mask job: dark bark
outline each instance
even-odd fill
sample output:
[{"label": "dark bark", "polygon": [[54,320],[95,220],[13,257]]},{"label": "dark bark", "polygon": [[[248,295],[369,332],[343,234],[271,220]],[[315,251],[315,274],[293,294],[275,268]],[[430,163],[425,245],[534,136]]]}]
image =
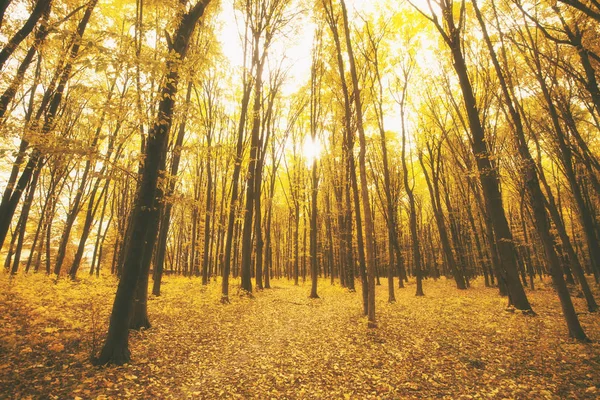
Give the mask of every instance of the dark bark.
[{"label": "dark bark", "polygon": [[582,12],[592,18],[598,22],[600,22],[600,8],[597,2],[595,1],[587,4],[579,0],[559,0],[559,1],[572,7]]},{"label": "dark bark", "polygon": [[332,0],[323,0],[327,22],[332,33],[336,48],[336,58],[344,100],[344,127],[343,150],[344,166],[346,174],[344,188],[344,206],[345,212],[343,216],[343,242],[346,261],[345,265],[347,286],[351,291],[355,291],[354,262],[352,239],[352,203],[354,203],[355,217],[357,228],[357,242],[360,274],[362,283],[363,305],[364,315],[368,314],[368,285],[366,271],[362,227],[362,222],[354,156],[354,135],[351,125],[352,116],[350,94],[346,80],[346,76],[337,18],[333,9]]},{"label": "dark bark", "polygon": [[560,299],[564,316],[566,320],[570,336],[584,342],[589,340],[581,327],[565,282],[559,258],[554,245],[554,238],[550,231],[550,226],[545,206],[545,199],[541,189],[534,162],[528,147],[520,115],[514,106],[513,101],[492,44],[488,36],[484,21],[475,2],[473,2],[474,8],[485,38],[488,49],[501,85],[505,103],[514,124],[514,131],[516,138],[518,150],[522,163],[524,181],[538,234],[542,242],[553,283]]},{"label": "dark bark", "polygon": [[408,65],[403,70],[403,76],[402,87],[399,101],[401,121],[402,149],[401,158],[404,185],[409,201],[409,225],[410,229],[414,272],[416,280],[416,296],[424,296],[422,285],[422,260],[417,229],[417,214],[414,193],[414,176],[412,184],[409,181],[409,174],[407,162],[406,147],[406,128],[404,120],[405,118],[405,104],[408,91],[409,80],[412,68],[412,65]]},{"label": "dark bark", "polygon": [[120,280],[112,310],[107,338],[99,357],[94,363],[101,365],[110,363],[119,365],[130,361],[130,353],[128,345],[129,324],[133,309],[133,303],[136,286],[142,272],[142,259],[145,251],[152,247],[145,242],[156,240],[148,235],[152,223],[152,215],[158,207],[160,199],[157,199],[158,179],[164,168],[167,149],[168,135],[172,121],[173,111],[179,78],[179,62],[185,58],[191,36],[197,22],[204,12],[205,8],[210,0],[204,0],[199,2],[188,12],[182,16],[173,38],[171,49],[179,56],[179,60],[169,59],[166,63],[166,74],[161,92],[156,122],[149,133],[145,154],[144,165],[131,220],[132,228],[132,235],[125,258],[122,276]]},{"label": "dark bark", "polygon": [[532,52],[531,57],[535,75],[542,91],[543,97],[546,102],[549,115],[551,119],[553,128],[559,151],[560,160],[578,211],[580,222],[583,228],[590,255],[591,261],[595,266],[600,266],[600,247],[593,222],[594,218],[586,204],[580,187],[577,180],[577,176],[573,164],[573,158],[571,148],[567,142],[566,136],[560,121],[559,114],[545,79],[542,73],[541,63],[537,52]]},{"label": "dark bark", "polygon": [[[152,293],[156,296],[160,296],[161,281],[164,268],[167,245],[168,234],[171,221],[171,214],[173,205],[172,202],[167,202],[163,209],[161,218],[159,235],[158,239],[156,260],[154,265],[153,282],[153,288]],[[175,190],[176,178],[178,174],[181,157],[181,149],[185,135],[185,130],[187,118],[185,117],[180,124],[174,145],[172,149],[173,153],[166,192],[167,197],[172,196]],[[193,84],[190,81],[188,84],[185,103],[185,110],[189,108]],[[187,117],[187,112],[183,115]]]},{"label": "dark bark", "polygon": [[319,182],[317,168],[317,160],[315,159],[312,164],[311,195],[310,235],[310,255],[311,277],[311,289],[310,298],[319,298],[317,293],[318,271],[318,263],[317,252],[318,244],[317,217],[318,208],[317,204],[318,196],[318,186]]},{"label": "dark bark", "polygon": [[13,264],[11,270],[11,274],[16,274],[19,268],[22,249],[23,247],[24,237],[26,233],[27,222],[29,218],[29,214],[34,197],[35,192],[41,171],[42,165],[41,162],[37,165],[32,179],[30,183],[26,197],[24,201],[18,225],[18,236],[16,248],[14,254]]},{"label": "dark bark", "polygon": [[5,13],[6,10],[12,1],[13,0],[1,0],[0,3],[0,28],[2,25]]},{"label": "dark bark", "polygon": [[434,215],[440,239],[440,242],[446,263],[452,274],[456,283],[458,289],[466,289],[466,285],[462,274],[459,270],[455,260],[445,222],[440,200],[439,185],[439,165],[441,161],[440,157],[441,141],[434,150],[428,144],[429,162],[431,170],[431,177],[427,171],[423,156],[420,152],[419,158],[425,178],[430,196]]},{"label": "dark bark", "polygon": [[51,205],[51,199],[50,194],[53,192],[52,183],[51,181],[42,208],[40,214],[40,219],[37,227],[32,241],[30,253],[26,265],[25,272],[29,272],[34,259],[35,255],[37,251],[38,256],[38,260],[34,269],[37,269],[39,266],[39,256],[43,246],[43,236],[44,234],[43,229],[45,225],[45,220],[47,217],[49,209]]},{"label": "dark bark", "polygon": [[[371,49],[374,53],[370,60],[373,65],[377,88],[373,85],[373,91],[376,97],[375,108],[381,145],[384,181],[385,207],[386,222],[388,230],[388,266],[387,270],[388,284],[388,302],[392,303],[395,302],[394,284],[394,272],[397,261],[395,255],[398,240],[396,231],[397,223],[396,209],[392,194],[390,173],[389,168],[388,153],[386,135],[384,124],[383,95],[383,88],[379,66],[379,61],[378,56],[379,52],[378,43],[368,30],[368,38],[371,45]],[[403,278],[399,277],[400,281]]]},{"label": "dark bark", "polygon": [[299,235],[299,222],[300,218],[299,213],[299,203],[296,195],[294,199],[294,244],[294,268],[293,272],[294,280],[294,285],[299,286],[299,242],[300,244]]},{"label": "dark bark", "polygon": [[450,50],[452,55],[454,69],[457,74],[468,119],[471,136],[471,145],[476,161],[485,202],[486,212],[490,217],[494,232],[504,280],[508,289],[510,302],[518,309],[527,311],[532,309],[519,278],[516,260],[516,252],[506,217],[499,184],[499,173],[490,160],[491,154],[484,129],[481,121],[477,104],[462,49],[461,29],[465,15],[465,7],[464,0],[461,4],[458,24],[454,19],[453,1],[442,6],[443,28],[436,16],[432,19]]},{"label": "dark bark", "polygon": [[[598,310],[598,306],[594,298],[584,273],[583,268],[577,256],[576,252],[568,235],[550,187],[547,183],[543,169],[539,168],[539,179],[546,191],[546,206],[559,235],[563,247],[566,252],[568,260],[576,275],[585,297],[589,311],[593,312]],[[539,142],[535,141],[538,147],[538,155],[540,151],[539,146]]]},{"label": "dark bark", "polygon": [[105,237],[107,231],[111,225],[112,220],[114,214],[112,210],[106,224],[106,227],[103,234],[104,221],[106,214],[106,210],[108,203],[108,188],[109,182],[107,179],[106,186],[106,193],[104,197],[103,202],[102,209],[100,213],[100,219],[98,223],[98,226],[93,255],[89,273],[90,276],[94,274],[94,271],[96,271],[96,276],[99,276],[99,274],[102,258],[102,251]]},{"label": "dark bark", "polygon": [[469,287],[468,275],[466,271],[467,263],[466,255],[467,253],[463,245],[459,224],[456,217],[456,212],[450,200],[449,185],[445,171],[444,164],[441,164],[442,170],[440,176],[444,193],[443,197],[447,212],[448,223],[450,231],[450,235],[457,259],[457,266],[458,274],[461,275],[464,282],[465,288]]},{"label": "dark bark", "polygon": [[[80,46],[80,40],[84,33],[97,0],[92,0],[88,5],[74,35],[68,56],[64,66],[56,75],[60,77],[55,91],[47,90],[37,115],[34,123],[37,124],[38,120],[41,116],[43,111],[45,110],[45,117],[41,130],[42,136],[47,134],[55,127],[55,119],[62,101],[67,82],[70,77],[73,63],[79,52]],[[25,188],[30,181],[36,166],[43,156],[40,150],[36,148],[32,152],[26,165],[14,188],[9,184],[3,196],[2,203],[0,206],[0,248],[2,247],[16,209]],[[21,147],[26,149],[28,145],[27,141],[22,141]],[[48,102],[48,110],[45,109],[45,102]],[[15,165],[18,174],[18,162]]]},{"label": "dark bark", "polygon": [[229,278],[231,265],[233,241],[234,237],[234,227],[236,218],[241,167],[243,155],[243,147],[245,126],[252,87],[251,83],[245,80],[244,85],[244,90],[242,98],[240,116],[238,126],[236,150],[236,154],[232,180],[231,200],[229,206],[229,211],[226,240],[225,246],[224,263],[222,271],[222,294],[221,303],[229,303]]},{"label": "dark bark", "polygon": [[366,266],[368,289],[368,299],[367,303],[368,315],[368,327],[377,327],[375,315],[375,267],[374,238],[374,226],[369,197],[366,168],[366,144],[365,133],[363,123],[363,116],[362,103],[359,86],[358,78],[350,35],[350,30],[345,2],[341,0],[341,4],[346,46],[348,56],[353,87],[353,98],[355,107],[356,119],[359,136],[359,171],[361,182],[360,191],[364,216],[365,228]]},{"label": "dark bark", "polygon": [[213,189],[213,181],[211,161],[211,134],[207,130],[207,143],[208,149],[207,172],[206,201],[204,235],[203,259],[202,264],[202,284],[207,286],[209,279],[209,260],[210,256],[209,252],[209,248],[211,233],[210,225],[213,203],[212,195]]},{"label": "dark bark", "polygon": [[42,16],[50,11],[52,0],[38,0],[35,5],[29,17],[20,30],[16,32],[13,36],[2,49],[0,52],[0,71],[8,59],[20,44],[33,30]]},{"label": "dark bark", "polygon": [[[308,212],[306,203],[304,207],[303,218],[303,237],[302,244],[303,242],[302,251],[302,280],[304,284],[306,281],[307,267],[306,269],[307,255],[307,235],[308,225],[307,216]],[[307,184],[304,181],[302,185],[303,187]],[[305,200],[306,202],[306,197]]]},{"label": "dark bark", "polygon": [[[152,209],[147,213],[146,217],[148,220],[146,224],[145,239],[142,250],[140,274],[135,289],[135,294],[132,313],[129,320],[129,328],[134,330],[149,329],[151,325],[148,314],[148,298],[149,272],[152,261],[156,241],[158,234],[160,219],[160,215],[164,193],[162,189],[157,187],[155,197],[155,202]],[[166,147],[165,150],[165,159],[161,160],[160,171],[161,175],[165,171]]]},{"label": "dark bark", "polygon": [[255,192],[256,196],[255,201],[255,221],[254,225],[255,257],[255,263],[254,274],[257,289],[262,290],[263,288],[263,275],[264,265],[263,267],[264,257],[263,253],[264,247],[264,243],[262,225],[262,178],[262,161],[260,161],[261,157],[259,157],[259,161],[257,164],[255,184]]},{"label": "dark bark", "polygon": [[[261,222],[255,215],[255,203],[258,199],[259,194],[257,189],[261,183],[262,176],[261,171],[261,161],[259,157],[261,118],[263,69],[271,37],[268,33],[265,39],[261,41],[261,34],[263,30],[267,30],[267,28],[261,25],[263,22],[267,24],[268,17],[262,16],[259,25],[252,27],[252,39],[253,45],[252,62],[256,69],[256,73],[254,83],[254,94],[252,114],[252,123],[250,141],[250,156],[247,173],[246,197],[242,238],[241,287],[247,292],[252,293],[252,284],[251,280],[252,274],[252,233],[255,218],[259,229]],[[262,43],[262,53],[259,51]]]},{"label": "dark bark", "polygon": [[106,194],[106,191],[110,180],[107,180],[98,197],[98,201],[96,201],[96,196],[100,187],[100,179],[98,177],[90,194],[86,215],[83,226],[79,244],[73,261],[69,270],[69,277],[74,280],[82,260],[86,242],[89,236],[97,209],[102,199]]},{"label": "dark bark", "polygon": [[[49,32],[46,25],[50,11],[49,7],[45,13],[40,26],[35,35],[34,42],[19,65],[17,72],[10,85],[5,90],[0,98],[0,121],[4,116],[10,103],[13,99],[22,83],[26,72],[30,65],[38,49],[43,43]],[[38,57],[38,68],[37,66],[35,81],[39,80],[39,76],[41,57]]]},{"label": "dark bark", "polygon": [[[78,188],[67,216],[56,257],[54,269],[54,274],[59,276],[66,253],[67,248],[70,243],[70,233],[80,210],[86,188],[88,185],[88,177],[95,167],[95,160],[88,158],[85,163],[84,170],[80,179]],[[106,107],[110,104],[116,83],[116,79],[111,86],[100,120],[90,144],[90,151],[95,152],[103,129],[106,116]],[[86,216],[87,229],[89,234],[89,229],[93,218],[93,214],[89,218]],[[99,179],[97,179],[92,193],[94,197],[99,185]],[[78,266],[70,275],[74,280]]]},{"label": "dark bark", "polygon": [[[319,178],[317,153],[313,155],[311,174],[311,189],[310,234],[310,256],[311,278],[311,289],[310,298],[319,298],[317,291],[319,263],[318,256],[318,200]],[[322,30],[319,29],[313,51],[313,58],[311,70],[310,105],[310,127],[312,144],[316,144],[317,138],[318,126],[320,122],[321,112],[320,101],[321,103],[321,77],[322,79],[321,51]]]},{"label": "dark bark", "polygon": [[205,212],[203,249],[201,275],[202,275],[202,284],[206,286],[209,282],[210,276],[211,241],[211,218],[214,213],[215,202],[213,185],[213,171],[212,167],[213,161],[213,154],[212,141],[216,123],[215,102],[215,96],[213,82],[209,80],[203,84],[202,114],[203,123],[206,135],[206,173],[207,177],[206,188],[206,197]]}]

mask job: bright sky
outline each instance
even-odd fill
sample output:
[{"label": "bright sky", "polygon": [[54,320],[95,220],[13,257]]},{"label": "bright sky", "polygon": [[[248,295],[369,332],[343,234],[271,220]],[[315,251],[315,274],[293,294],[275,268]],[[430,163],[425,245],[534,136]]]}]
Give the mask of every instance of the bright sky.
[{"label": "bright sky", "polygon": [[[302,21],[295,20],[292,22],[296,31],[274,43],[270,51],[273,61],[284,59],[284,66],[289,67],[288,78],[282,89],[284,96],[297,91],[299,87],[307,82],[310,71],[314,27],[308,15],[301,15]],[[244,31],[244,20],[240,13],[234,13],[233,4],[234,0],[223,0],[218,25],[222,29],[219,36],[224,54],[229,60],[233,68],[238,71],[243,64],[242,38]],[[371,14],[376,13],[383,3],[390,0],[376,0],[372,1],[356,0],[346,0],[350,21],[357,20],[356,14]],[[385,114],[384,123],[386,130],[399,133],[401,128],[401,121],[398,108],[394,103],[394,107]],[[413,0],[413,4],[420,6],[423,10],[427,10],[426,0]],[[305,154],[313,151],[305,149]],[[309,148],[316,145],[308,145]]]},{"label": "bright sky", "polygon": [[[291,67],[289,72],[290,76],[288,85],[296,86],[306,81],[311,63],[311,54],[314,26],[305,14],[302,23],[294,22],[299,31],[282,40],[273,44],[271,51],[275,59],[280,59],[285,56],[287,65]],[[229,59],[233,67],[239,67],[243,65],[242,37],[244,32],[243,19],[238,13],[237,19],[233,9],[233,0],[223,0],[219,26],[222,27],[220,38],[225,56]],[[350,19],[355,12],[370,12],[376,9],[378,1],[346,0]]]}]

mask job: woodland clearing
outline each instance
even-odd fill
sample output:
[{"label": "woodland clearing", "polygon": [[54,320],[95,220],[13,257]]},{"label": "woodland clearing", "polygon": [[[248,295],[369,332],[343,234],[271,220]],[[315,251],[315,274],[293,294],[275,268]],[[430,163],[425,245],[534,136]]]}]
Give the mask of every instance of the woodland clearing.
[{"label": "woodland clearing", "polygon": [[[498,296],[496,288],[485,288],[481,280],[474,281],[470,290],[458,291],[446,279],[425,281],[425,297],[415,297],[413,281],[396,293],[396,304],[385,302],[386,285],[377,286],[378,329],[369,329],[362,314],[360,289],[355,293],[320,279],[320,299],[309,299],[310,282],[296,286],[286,280],[273,280],[273,289],[256,292],[253,297],[234,295],[229,305],[219,304],[220,286],[214,283],[203,287],[197,278],[165,277],[163,296],[149,298],[149,312],[153,326],[149,330],[131,333],[132,363],[124,366],[95,367],[89,362],[92,351],[99,349],[107,328],[111,301],[116,285],[115,278],[85,279],[74,282],[63,278],[54,284],[42,274],[10,276],[0,274],[0,397],[12,399],[41,398],[278,398],[401,398],[597,398],[600,392],[600,315],[581,312],[578,316],[593,342],[584,345],[568,338],[558,299],[547,281],[528,293],[537,316],[505,311],[506,299]],[[577,311],[585,310],[584,300],[573,295]]]}]

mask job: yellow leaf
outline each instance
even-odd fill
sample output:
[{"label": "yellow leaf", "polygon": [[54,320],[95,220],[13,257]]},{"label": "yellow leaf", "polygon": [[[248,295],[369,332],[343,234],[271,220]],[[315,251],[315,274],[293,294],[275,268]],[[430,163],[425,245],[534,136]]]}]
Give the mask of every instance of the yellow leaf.
[{"label": "yellow leaf", "polygon": [[48,349],[52,351],[59,352],[64,350],[64,345],[60,343],[53,343],[48,346]]}]

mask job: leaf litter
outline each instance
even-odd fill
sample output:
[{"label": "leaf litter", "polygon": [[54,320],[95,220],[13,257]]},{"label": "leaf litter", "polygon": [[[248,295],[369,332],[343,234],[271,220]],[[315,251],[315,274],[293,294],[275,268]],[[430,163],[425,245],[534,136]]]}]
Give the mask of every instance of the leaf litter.
[{"label": "leaf litter", "polygon": [[600,394],[600,315],[587,313],[583,299],[573,297],[581,322],[592,342],[584,345],[568,338],[556,295],[549,284],[539,283],[537,290],[527,292],[537,316],[505,312],[506,300],[476,279],[471,289],[458,292],[448,280],[425,281],[425,297],[414,297],[414,283],[396,291],[396,303],[388,304],[385,280],[377,288],[377,329],[369,329],[362,313],[360,288],[355,294],[324,280],[319,282],[319,299],[309,299],[310,283],[295,286],[286,280],[273,280],[274,289],[255,292],[253,297],[233,295],[229,305],[220,304],[220,284],[213,282],[204,288],[196,278],[165,277],[162,297],[149,296],[149,315],[153,328],[130,334],[131,365],[98,368],[91,365],[89,355],[103,344],[117,281],[111,277],[55,281],[41,274],[12,276],[0,273],[0,397],[10,399],[45,398],[104,399],[108,398],[287,399],[405,399],[437,398],[460,399],[490,399],[519,398],[528,399],[597,398]]}]

